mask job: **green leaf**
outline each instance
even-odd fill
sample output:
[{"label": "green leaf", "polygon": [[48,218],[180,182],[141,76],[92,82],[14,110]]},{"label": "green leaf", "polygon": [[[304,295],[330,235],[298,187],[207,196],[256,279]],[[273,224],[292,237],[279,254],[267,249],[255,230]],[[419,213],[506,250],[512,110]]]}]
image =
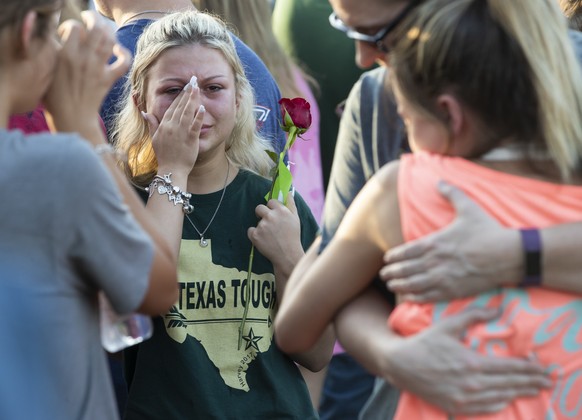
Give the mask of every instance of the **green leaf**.
[{"label": "green leaf", "polygon": [[272,198],[280,201],[286,205],[287,201],[287,197],[291,187],[292,183],[292,175],[290,171],[281,159],[278,166],[278,175],[273,185],[272,192],[266,195],[266,199]]},{"label": "green leaf", "polygon": [[284,122],[283,123],[284,127],[284,131],[288,131],[294,127],[296,127],[295,126],[291,117],[287,111],[285,110]]},{"label": "green leaf", "polygon": [[265,151],[267,154],[276,165],[278,162],[279,155],[275,152],[270,150],[265,150]]},{"label": "green leaf", "polygon": [[270,178],[273,179],[276,177],[277,173],[277,166],[275,166],[271,168],[269,174]]},{"label": "green leaf", "polygon": [[289,130],[288,136],[285,147],[285,150],[290,150],[293,145],[296,139],[298,130],[296,126],[291,126]]}]

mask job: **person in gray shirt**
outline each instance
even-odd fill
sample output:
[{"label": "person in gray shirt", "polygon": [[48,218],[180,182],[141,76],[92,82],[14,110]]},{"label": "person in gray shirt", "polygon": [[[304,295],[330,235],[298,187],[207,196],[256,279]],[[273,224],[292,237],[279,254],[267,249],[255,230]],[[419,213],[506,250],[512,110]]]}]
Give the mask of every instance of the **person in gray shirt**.
[{"label": "person in gray shirt", "polygon": [[[114,41],[96,14],[84,14],[85,23],[67,21],[57,33],[57,24],[62,2],[57,0],[4,0],[0,7],[0,166],[2,204],[0,210],[0,329],[5,334],[0,346],[0,419],[116,419],[117,415],[100,332],[99,292],[103,293],[118,314],[136,312],[156,314],[168,309],[178,296],[175,257],[147,215],[139,198],[117,167],[111,148],[107,144],[98,119],[99,103],[113,82],[127,67],[130,55],[116,48],[120,60],[111,67],[106,62],[113,51]],[[57,131],[79,134],[50,133],[27,135],[20,131],[7,129],[9,115],[32,111],[42,99],[52,128]]]}]

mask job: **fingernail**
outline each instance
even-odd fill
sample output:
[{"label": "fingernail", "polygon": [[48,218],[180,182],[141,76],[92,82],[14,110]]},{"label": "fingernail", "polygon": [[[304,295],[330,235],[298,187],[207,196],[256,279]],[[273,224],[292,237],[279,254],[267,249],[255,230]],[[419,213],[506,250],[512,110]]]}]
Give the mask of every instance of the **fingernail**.
[{"label": "fingernail", "polygon": [[193,88],[191,84],[189,83],[188,83],[184,86],[183,90],[187,92],[190,92]]},{"label": "fingernail", "polygon": [[143,119],[147,121],[147,114],[143,111],[141,111],[141,116],[142,114]]},{"label": "fingernail", "polygon": [[204,105],[200,105],[199,110],[199,112],[205,112],[205,108]]},{"label": "fingernail", "polygon": [[197,77],[196,76],[192,76],[190,80],[189,84],[194,88],[198,87],[197,81]]}]

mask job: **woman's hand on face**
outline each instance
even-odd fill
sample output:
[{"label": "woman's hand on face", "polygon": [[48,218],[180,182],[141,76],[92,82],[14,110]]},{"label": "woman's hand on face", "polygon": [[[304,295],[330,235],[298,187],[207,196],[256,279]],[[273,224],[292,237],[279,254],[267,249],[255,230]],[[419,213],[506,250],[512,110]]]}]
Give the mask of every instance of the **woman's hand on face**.
[{"label": "woman's hand on face", "polygon": [[280,202],[274,199],[269,200],[266,205],[262,205],[257,206],[255,211],[260,220],[256,227],[252,227],[248,229],[248,237],[254,245],[265,257],[269,259],[274,266],[281,265],[283,268],[292,265],[291,270],[304,253],[301,242],[301,226],[293,196],[289,194],[287,200],[287,206]]},{"label": "woman's hand on face", "polygon": [[157,157],[159,171],[167,171],[175,173],[180,173],[187,176],[195,165],[199,150],[199,137],[203,122],[205,110],[201,104],[199,87],[194,88],[188,83],[184,89],[174,100],[160,121],[152,114],[142,113],[148,124],[152,138],[152,146]]},{"label": "woman's hand on face", "polygon": [[502,284],[518,283],[522,270],[522,259],[519,234],[516,230],[504,228],[460,190],[450,185],[441,183],[439,188],[444,197],[451,201],[457,213],[455,220],[450,225],[435,233],[389,250],[384,257],[385,266],[380,271],[380,278],[386,282],[389,290],[402,296],[404,300],[416,302],[430,302],[467,297],[490,290]]},{"label": "woman's hand on face", "polygon": [[[53,80],[46,94],[43,102],[52,119],[56,129],[63,131],[78,131],[83,133],[83,124],[98,124],[98,112],[104,97],[111,88],[114,82],[127,72],[131,61],[131,54],[115,42],[115,36],[103,18],[94,12],[82,12],[83,23],[71,20],[63,23],[59,28],[59,35],[61,39],[61,45],[55,69]],[[113,54],[118,59],[112,64],[107,63]]]}]

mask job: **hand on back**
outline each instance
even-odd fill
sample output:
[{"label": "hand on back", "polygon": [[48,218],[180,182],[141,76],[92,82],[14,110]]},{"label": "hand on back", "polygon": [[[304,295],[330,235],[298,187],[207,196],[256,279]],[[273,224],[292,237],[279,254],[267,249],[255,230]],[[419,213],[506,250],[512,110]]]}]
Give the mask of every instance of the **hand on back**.
[{"label": "hand on back", "polygon": [[389,290],[401,295],[404,300],[418,302],[431,302],[468,297],[490,290],[503,284],[518,283],[520,274],[520,244],[519,234],[516,230],[504,228],[461,191],[450,185],[442,183],[439,187],[443,195],[450,200],[457,213],[455,220],[447,227],[430,235],[389,250],[384,257],[385,266],[380,272],[381,279],[386,282]]},{"label": "hand on back", "polygon": [[425,330],[401,341],[399,346],[393,346],[389,357],[392,368],[389,380],[408,391],[452,414],[461,414],[465,415],[493,413],[503,409],[516,398],[534,396],[538,394],[541,389],[551,387],[551,381],[541,365],[533,360],[484,355],[466,347],[462,340],[465,331],[476,324],[489,321],[499,315],[493,309],[474,308],[442,320]]}]

